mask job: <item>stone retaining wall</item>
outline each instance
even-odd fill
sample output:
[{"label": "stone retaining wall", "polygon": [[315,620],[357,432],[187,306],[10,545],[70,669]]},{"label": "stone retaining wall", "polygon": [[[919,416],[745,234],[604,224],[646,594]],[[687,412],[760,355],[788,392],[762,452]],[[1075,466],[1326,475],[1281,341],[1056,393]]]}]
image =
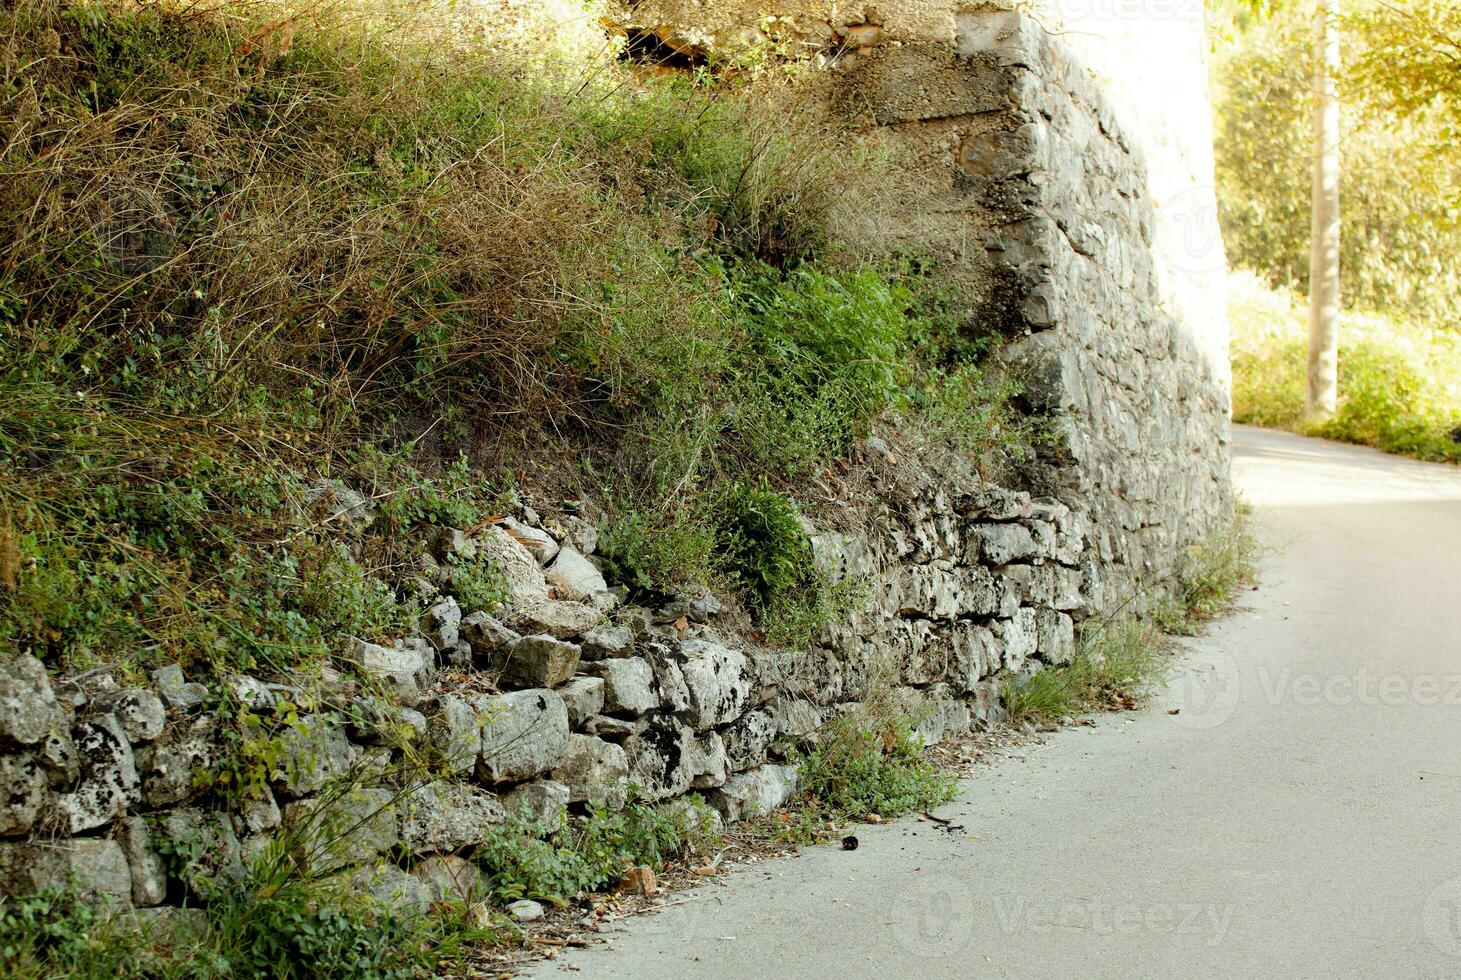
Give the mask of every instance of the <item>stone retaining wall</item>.
[{"label": "stone retaining wall", "polygon": [[[1001,679],[1071,655],[1075,619],[1083,615],[1084,524],[1063,505],[994,487],[879,464],[888,447],[873,438],[867,448],[884,487],[862,530],[814,534],[814,557],[830,574],[866,585],[867,609],[801,653],[748,647],[717,627],[719,604],[710,596],[681,599],[660,610],[621,605],[592,562],[593,528],[570,514],[510,519],[474,537],[443,530],[420,565],[422,589],[450,588],[444,561],[452,552],[486,551],[507,574],[511,597],[505,612],[464,611],[442,591],[422,618],[421,633],[386,646],[355,641],[312,691],[237,675],[208,688],[165,666],[139,686],[109,668],[57,681],[32,657],[15,658],[0,671],[0,891],[20,895],[73,876],[83,889],[129,906],[152,907],[202,897],[208,881],[236,876],[284,830],[295,827],[298,858],[313,868],[349,875],[386,900],[420,906],[477,886],[469,856],[509,811],[524,807],[549,822],[581,803],[621,805],[631,784],[652,801],[698,792],[727,820],[775,807],[794,791],[796,772],[780,750],[879,689],[922,717],[927,741],[999,721]],[[239,712],[253,716],[254,747],[242,755],[259,781],[254,794],[220,783],[218,774],[240,770]]]}]

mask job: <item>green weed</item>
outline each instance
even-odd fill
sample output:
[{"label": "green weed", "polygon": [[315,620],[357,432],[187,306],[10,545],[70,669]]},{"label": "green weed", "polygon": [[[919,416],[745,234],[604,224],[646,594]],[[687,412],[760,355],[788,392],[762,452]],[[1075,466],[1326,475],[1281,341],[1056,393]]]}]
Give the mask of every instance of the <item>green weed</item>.
[{"label": "green weed", "polygon": [[859,818],[871,814],[894,816],[913,810],[929,810],[953,797],[955,778],[923,758],[923,743],[916,733],[916,721],[909,715],[863,711],[837,718],[819,732],[814,744],[798,758],[798,794],[825,819]]},{"label": "green weed", "polygon": [[1069,663],[1047,666],[1003,686],[1004,703],[1013,721],[1052,721],[1062,716],[1087,711],[1129,707],[1165,679],[1171,660],[1159,629],[1131,616],[1085,626],[1078,635],[1076,649]]},{"label": "green weed", "polygon": [[547,826],[522,813],[512,815],[476,853],[474,858],[491,879],[495,896],[505,902],[528,897],[563,904],[583,893],[600,890],[619,881],[630,867],[646,863],[660,872],[667,862],[706,848],[712,839],[706,806],[694,799],[665,806],[652,806],[631,794],[624,807],[616,811],[599,805],[562,827]]}]

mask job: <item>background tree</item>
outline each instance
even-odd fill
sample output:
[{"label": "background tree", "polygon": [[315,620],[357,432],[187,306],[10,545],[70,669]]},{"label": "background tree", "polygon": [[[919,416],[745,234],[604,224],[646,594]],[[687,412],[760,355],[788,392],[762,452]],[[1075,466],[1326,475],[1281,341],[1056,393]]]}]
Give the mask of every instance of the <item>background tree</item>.
[{"label": "background tree", "polygon": [[1339,101],[1336,89],[1340,63],[1336,0],[1318,0],[1315,21],[1315,63],[1314,154],[1311,213],[1309,349],[1305,415],[1311,422],[1331,418],[1337,406],[1341,228],[1339,202],[1340,163],[1339,144]]}]

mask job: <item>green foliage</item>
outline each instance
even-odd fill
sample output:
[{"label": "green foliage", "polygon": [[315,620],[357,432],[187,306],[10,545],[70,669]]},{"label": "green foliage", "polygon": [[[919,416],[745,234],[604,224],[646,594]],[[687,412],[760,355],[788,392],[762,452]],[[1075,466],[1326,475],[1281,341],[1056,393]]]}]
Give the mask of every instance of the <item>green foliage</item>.
[{"label": "green foliage", "polygon": [[1454,436],[1461,424],[1461,336],[1449,329],[1382,315],[1347,312],[1341,314],[1338,407],[1334,417],[1320,424],[1306,427],[1303,418],[1308,329],[1302,300],[1286,291],[1267,289],[1250,276],[1236,275],[1229,280],[1229,313],[1232,326],[1233,407],[1234,421],[1299,431],[1435,461],[1461,461],[1461,445]]},{"label": "green foliage", "polygon": [[[1425,93],[1436,93],[1405,70],[1407,51],[1429,50],[1427,65],[1442,66],[1452,93],[1461,92],[1451,60],[1416,33],[1407,46],[1396,34],[1398,24],[1416,28],[1405,8],[1366,7],[1346,24],[1344,57],[1359,73],[1345,80],[1341,88],[1343,215],[1341,254],[1344,302],[1358,308],[1393,311],[1410,319],[1449,324],[1461,299],[1461,274],[1452,258],[1461,248],[1461,213],[1456,192],[1461,171],[1461,148],[1455,140],[1456,113]],[[1252,269],[1273,285],[1307,289],[1310,230],[1313,48],[1311,8],[1295,4],[1255,23],[1218,50],[1213,63],[1218,206],[1229,260],[1236,266]],[[1427,9],[1449,4],[1441,2],[1415,5]],[[1415,93],[1416,98],[1398,98],[1396,93]]]},{"label": "green foliage", "polygon": [[810,555],[808,537],[798,510],[792,500],[766,486],[742,482],[734,486],[721,508],[718,523],[720,549],[728,567],[754,603],[763,607],[783,597],[803,581],[808,574]]},{"label": "green foliage", "polygon": [[1129,617],[1088,624],[1078,634],[1076,649],[1070,663],[1044,667],[1004,686],[1004,703],[1013,720],[1052,721],[1064,715],[1085,711],[1128,707],[1166,678],[1170,659],[1160,633],[1154,625]]},{"label": "green foliage", "polygon": [[446,561],[451,571],[450,590],[457,599],[462,609],[473,612],[477,611],[496,612],[505,606],[509,596],[507,581],[501,569],[482,552],[450,555]]},{"label": "green foliage", "polygon": [[689,507],[667,508],[670,513],[656,512],[648,514],[620,504],[614,508],[614,516],[601,531],[598,548],[605,562],[604,571],[611,579],[637,589],[668,589],[680,586],[705,585],[711,577],[715,544],[714,530]]},{"label": "green foliage", "polygon": [[[610,62],[569,73],[533,62],[509,62],[440,26],[456,19],[333,8],[296,25],[288,58],[239,51],[239,37],[265,26],[206,14],[68,0],[0,10],[0,171],[0,269],[0,641],[70,670],[106,658],[283,674],[312,670],[344,633],[383,639],[415,619],[408,574],[424,526],[476,527],[496,512],[526,449],[579,462],[564,481],[612,489],[619,498],[603,540],[612,574],[638,587],[664,589],[707,583],[718,574],[720,537],[717,504],[743,479],[784,490],[836,460],[884,411],[926,408],[943,437],[969,453],[1007,454],[1018,432],[1003,408],[1008,392],[961,361],[927,277],[893,265],[875,230],[889,183],[872,165],[883,150],[807,119],[776,89],[743,93],[734,82],[637,80]],[[328,475],[367,496],[377,520],[360,534],[301,506],[305,488]],[[787,539],[773,536],[729,561],[759,604],[785,585]],[[463,603],[488,607],[501,597],[491,569],[454,568]]]},{"label": "green foliage", "polygon": [[1198,624],[1210,620],[1228,608],[1240,590],[1256,581],[1256,564],[1261,548],[1250,524],[1247,509],[1240,505],[1231,522],[1208,535],[1206,539],[1190,548],[1178,573],[1179,603],[1183,613],[1180,624],[1182,632],[1192,632]]},{"label": "green foliage", "polygon": [[474,858],[491,877],[494,894],[503,901],[531,898],[562,904],[585,892],[600,890],[620,880],[629,868],[643,863],[662,871],[666,862],[705,848],[711,840],[707,807],[696,799],[657,808],[631,795],[623,808],[616,811],[600,805],[561,828],[544,825],[522,812],[512,814],[477,851]]},{"label": "green foliage", "polygon": [[859,817],[872,813],[892,817],[911,810],[928,810],[952,798],[956,786],[953,777],[922,758],[922,743],[917,734],[915,719],[901,713],[861,712],[839,717],[819,732],[816,744],[799,758],[798,791],[822,813],[836,818]]},{"label": "green foliage", "polygon": [[139,954],[137,939],[118,935],[108,926],[105,911],[66,888],[54,888],[43,893],[6,899],[0,906],[0,970],[9,977],[39,980],[52,977],[111,978],[127,975]]},{"label": "green foliage", "polygon": [[791,650],[809,649],[831,624],[843,622],[866,608],[869,594],[865,584],[851,581],[831,582],[819,573],[813,572],[792,589],[776,596],[760,610],[762,626],[769,644]]}]

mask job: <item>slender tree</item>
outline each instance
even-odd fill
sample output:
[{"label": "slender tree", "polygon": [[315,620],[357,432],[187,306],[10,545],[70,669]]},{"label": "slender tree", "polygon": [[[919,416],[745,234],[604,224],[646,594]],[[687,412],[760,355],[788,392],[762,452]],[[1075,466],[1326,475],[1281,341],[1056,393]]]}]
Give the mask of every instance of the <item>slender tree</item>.
[{"label": "slender tree", "polygon": [[1319,422],[1333,415],[1337,401],[1338,322],[1340,297],[1339,106],[1336,89],[1340,63],[1337,8],[1338,0],[1317,0],[1316,25],[1314,152],[1311,218],[1310,293],[1310,325],[1306,419]]}]

